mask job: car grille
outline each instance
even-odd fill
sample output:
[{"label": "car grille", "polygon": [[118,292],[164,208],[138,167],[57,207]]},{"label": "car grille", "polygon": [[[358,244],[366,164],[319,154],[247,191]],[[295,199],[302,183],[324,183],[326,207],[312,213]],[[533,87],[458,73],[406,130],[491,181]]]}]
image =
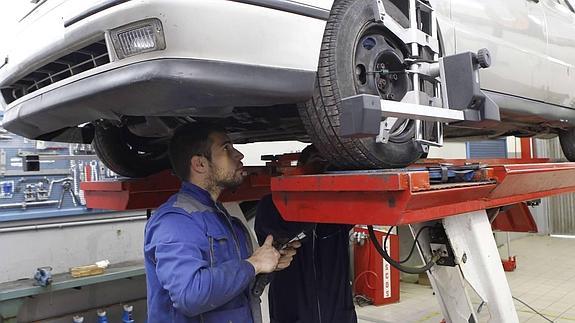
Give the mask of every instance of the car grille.
[{"label": "car grille", "polygon": [[54,83],[80,73],[108,63],[110,62],[107,47],[104,40],[100,40],[57,59],[41,67],[12,84],[8,87],[1,90],[5,101],[8,104],[21,97]]}]

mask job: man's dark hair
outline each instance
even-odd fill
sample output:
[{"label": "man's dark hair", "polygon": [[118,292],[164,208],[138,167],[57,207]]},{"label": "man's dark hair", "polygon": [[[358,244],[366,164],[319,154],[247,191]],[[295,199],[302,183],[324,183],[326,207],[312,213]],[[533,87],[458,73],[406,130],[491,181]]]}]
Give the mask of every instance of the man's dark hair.
[{"label": "man's dark hair", "polygon": [[316,147],[312,144],[307,146],[301,151],[297,162],[298,166],[302,166],[309,162],[310,158],[314,156],[319,154],[319,153]]},{"label": "man's dark hair", "polygon": [[190,177],[190,164],[193,156],[202,156],[211,161],[211,150],[212,142],[209,138],[210,134],[220,132],[225,133],[224,129],[215,125],[195,123],[181,126],[177,128],[171,139],[168,150],[170,160],[173,171],[182,181],[189,181]]}]

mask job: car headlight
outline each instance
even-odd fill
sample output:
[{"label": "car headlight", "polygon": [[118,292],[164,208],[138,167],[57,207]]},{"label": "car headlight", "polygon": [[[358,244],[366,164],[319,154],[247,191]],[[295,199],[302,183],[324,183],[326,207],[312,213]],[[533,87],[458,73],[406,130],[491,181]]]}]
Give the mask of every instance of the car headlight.
[{"label": "car headlight", "polygon": [[154,18],[136,22],[114,29],[110,31],[110,36],[115,50],[116,56],[120,59],[147,52],[165,49],[166,45],[162,25],[160,20]]}]

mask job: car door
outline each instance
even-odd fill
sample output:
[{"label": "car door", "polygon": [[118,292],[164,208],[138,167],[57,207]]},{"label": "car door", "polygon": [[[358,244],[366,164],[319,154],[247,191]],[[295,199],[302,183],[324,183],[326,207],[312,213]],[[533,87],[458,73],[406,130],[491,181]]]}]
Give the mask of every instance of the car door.
[{"label": "car door", "polygon": [[542,75],[545,66],[546,58],[545,54],[546,48],[545,18],[543,11],[537,0],[460,0],[452,2],[451,14],[455,30],[456,52],[471,51],[476,51],[481,48],[488,48],[492,56],[492,67],[481,71],[481,84],[484,89],[520,97],[543,101],[547,96],[547,78]]},{"label": "car door", "polygon": [[540,4],[545,13],[548,29],[548,67],[547,71],[549,80],[549,90],[547,102],[563,106],[575,107],[575,7],[574,9],[575,1],[566,2],[566,0],[541,0]]}]

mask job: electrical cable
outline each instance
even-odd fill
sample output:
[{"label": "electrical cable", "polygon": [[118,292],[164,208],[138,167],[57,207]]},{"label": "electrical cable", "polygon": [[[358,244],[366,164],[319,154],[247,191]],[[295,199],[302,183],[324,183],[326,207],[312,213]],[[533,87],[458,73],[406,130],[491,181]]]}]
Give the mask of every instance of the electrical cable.
[{"label": "electrical cable", "polygon": [[423,231],[425,229],[429,229],[434,228],[431,226],[422,226],[418,231],[416,234],[415,238],[410,251],[407,257],[402,261],[399,262],[402,263],[406,262],[410,259],[412,255],[416,245],[418,245],[419,247],[418,239],[420,235]]},{"label": "electrical cable", "polygon": [[431,260],[422,267],[414,267],[402,265],[390,257],[386,251],[384,251],[381,245],[378,241],[374,231],[372,225],[368,225],[368,230],[370,239],[374,245],[375,248],[378,252],[390,265],[403,272],[413,274],[419,274],[424,273],[434,266],[436,262],[440,257],[439,255],[432,256]]},{"label": "electrical cable", "polygon": [[512,296],[512,298],[521,303],[530,309],[535,313],[537,314],[549,322],[553,322],[555,321],[551,320],[541,313],[523,301],[518,298],[514,296]]},{"label": "electrical cable", "polygon": [[[409,253],[408,255],[404,260],[400,260],[399,263],[401,264],[406,262],[410,259],[412,255],[418,240],[420,234],[422,233],[423,229],[429,229],[433,227],[431,226],[422,226],[418,231],[416,234],[415,238]],[[391,226],[389,230],[388,229],[384,242],[383,249],[387,254],[387,240],[392,230],[395,226]]]}]

